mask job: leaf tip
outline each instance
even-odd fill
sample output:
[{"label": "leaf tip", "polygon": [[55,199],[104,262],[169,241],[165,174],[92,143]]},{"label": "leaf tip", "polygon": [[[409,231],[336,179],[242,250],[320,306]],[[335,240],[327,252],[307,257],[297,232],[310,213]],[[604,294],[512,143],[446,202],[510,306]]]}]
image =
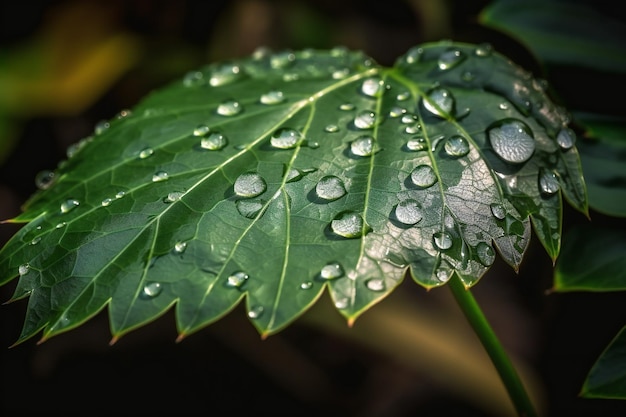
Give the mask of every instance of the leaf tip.
[{"label": "leaf tip", "polygon": [[352,328],[356,320],[356,318],[355,317],[351,317],[347,319],[347,326],[350,328]]},{"label": "leaf tip", "polygon": [[118,342],[120,337],[116,335],[114,336],[113,336],[109,342],[109,346],[113,346],[114,344]]},{"label": "leaf tip", "polygon": [[187,335],[183,333],[179,333],[175,340],[175,343],[180,343],[184,339],[188,336]]}]

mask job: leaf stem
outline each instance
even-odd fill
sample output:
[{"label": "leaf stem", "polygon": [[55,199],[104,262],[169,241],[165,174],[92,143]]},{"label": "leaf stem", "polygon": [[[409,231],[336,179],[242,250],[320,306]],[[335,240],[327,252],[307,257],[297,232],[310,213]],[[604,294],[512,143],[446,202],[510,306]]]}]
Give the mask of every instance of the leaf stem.
[{"label": "leaf stem", "polygon": [[487,320],[480,307],[471,293],[464,285],[459,277],[455,274],[449,282],[449,286],[457,302],[491,359],[500,377],[519,416],[528,417],[537,417],[538,415],[517,373],[504,349]]}]

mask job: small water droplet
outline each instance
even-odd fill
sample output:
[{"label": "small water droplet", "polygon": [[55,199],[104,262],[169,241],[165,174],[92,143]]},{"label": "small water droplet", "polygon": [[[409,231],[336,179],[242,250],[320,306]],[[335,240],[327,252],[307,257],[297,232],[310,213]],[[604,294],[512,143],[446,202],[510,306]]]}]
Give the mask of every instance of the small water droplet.
[{"label": "small water droplet", "polygon": [[530,129],[524,122],[516,119],[505,119],[492,127],[488,130],[488,134],[492,148],[497,155],[505,161],[516,164],[526,162],[533,155],[535,148],[535,142]]},{"label": "small water droplet", "polygon": [[395,210],[395,215],[398,220],[402,223],[408,225],[412,225],[418,223],[422,218],[422,212],[421,207],[417,201],[412,199],[402,200],[396,207]]},{"label": "small water droplet", "polygon": [[38,237],[33,238],[30,243],[30,245],[36,245],[40,242],[42,238],[40,236],[36,236]]},{"label": "small water droplet", "polygon": [[249,278],[248,274],[242,271],[237,271],[233,273],[227,278],[226,285],[227,287],[234,288],[240,288],[246,283]]},{"label": "small water droplet", "polygon": [[102,206],[104,207],[108,206],[112,203],[113,199],[111,198],[104,198],[101,203]]},{"label": "small water droplet", "polygon": [[68,224],[65,222],[61,222],[56,225],[56,229],[60,229],[66,226]]},{"label": "small water droplet", "polygon": [[433,236],[433,241],[435,245],[436,248],[440,250],[446,250],[450,248],[451,248],[453,241],[452,243],[452,238],[449,233],[445,232],[436,232]]},{"label": "small water droplet", "polygon": [[304,281],[306,282],[302,282],[299,287],[301,288],[299,289],[307,290],[311,289],[313,286],[313,282],[311,281]]},{"label": "small water droplet", "polygon": [[121,109],[116,116],[116,120],[117,118],[119,120],[124,119],[132,115],[132,111],[129,109]]},{"label": "small water droplet", "polygon": [[226,62],[228,63],[224,63],[215,69],[211,74],[209,80],[209,84],[214,87],[225,85],[233,82],[241,78],[243,75],[239,66],[235,64]]},{"label": "small water droplet", "polygon": [[163,289],[161,284],[158,282],[152,282],[147,284],[143,287],[143,289],[142,294],[144,298],[153,298],[157,296],[161,293]]},{"label": "small water droplet", "polygon": [[27,263],[23,264],[21,264],[18,268],[18,272],[20,276],[23,276],[29,273],[31,268],[29,264]]},{"label": "small water droplet", "polygon": [[490,209],[492,214],[496,219],[503,220],[506,216],[506,211],[503,205],[499,203],[494,203],[490,204]]},{"label": "small water droplet", "polygon": [[223,102],[218,106],[216,111],[218,115],[225,116],[234,116],[239,114],[243,111],[243,107],[238,101],[230,99]]},{"label": "small water droplet", "polygon": [[350,146],[350,150],[353,155],[362,157],[371,156],[373,152],[374,145],[374,138],[368,135],[364,135],[351,142]]},{"label": "small water droplet", "polygon": [[326,280],[330,280],[339,278],[344,275],[344,271],[341,265],[337,262],[333,262],[326,265],[321,269],[320,274],[320,278]]},{"label": "small water droplet", "polygon": [[347,238],[356,238],[360,237],[364,234],[365,225],[362,216],[355,212],[343,212],[336,216],[334,220],[331,221],[330,227],[331,231],[337,235]]},{"label": "small water droplet", "polygon": [[167,180],[169,178],[169,174],[167,172],[163,171],[158,171],[153,175],[152,180],[154,182],[159,182]]},{"label": "small water droplet", "polygon": [[389,116],[393,118],[396,118],[406,114],[407,110],[406,109],[399,106],[395,106],[390,109]]},{"label": "small water droplet", "polygon": [[146,148],[145,148],[139,152],[138,157],[141,159],[145,159],[149,157],[154,154],[154,150],[152,148],[148,147]]},{"label": "small water droplet", "polygon": [[416,167],[412,172],[410,176],[413,184],[419,187],[423,188],[427,188],[431,186],[437,182],[437,178],[436,174],[431,166],[423,164]]},{"label": "small water droplet", "polygon": [[343,111],[350,111],[355,109],[355,105],[350,103],[344,103],[339,106],[339,109]]},{"label": "small water droplet", "polygon": [[450,50],[443,53],[439,56],[438,63],[438,68],[441,70],[448,70],[456,66],[466,58],[463,52],[459,50]]},{"label": "small water droplet", "polygon": [[337,309],[344,309],[348,307],[349,303],[349,302],[348,298],[341,298],[337,300],[336,300],[334,304]]},{"label": "small water droplet", "polygon": [[195,136],[199,136],[197,137],[203,136],[209,133],[210,129],[207,125],[201,124],[194,129],[193,134]]},{"label": "small water droplet", "polygon": [[365,284],[368,289],[375,292],[381,292],[385,290],[386,286],[384,280],[379,278],[374,278],[366,281]]},{"label": "small water droplet", "polygon": [[384,84],[383,80],[377,77],[373,77],[364,80],[361,86],[361,92],[365,95],[369,97],[380,97],[385,90]]},{"label": "small water droplet", "polygon": [[406,114],[401,117],[401,123],[406,124],[411,124],[415,123],[419,120],[417,115],[409,113]]},{"label": "small water droplet", "polygon": [[250,309],[247,314],[250,319],[258,319],[262,315],[264,310],[263,306],[257,305],[259,306],[255,306]]},{"label": "small water droplet", "polygon": [[451,92],[445,88],[437,87],[429,92],[426,97],[422,99],[422,101],[424,108],[434,115],[441,118],[445,118],[449,115],[454,115],[455,100]]},{"label": "small water droplet", "polygon": [[335,79],[342,79],[347,77],[350,73],[350,69],[348,68],[341,68],[343,69],[339,69],[332,72],[332,78]]},{"label": "small water droplet", "polygon": [[508,110],[509,108],[509,104],[505,102],[501,102],[500,104],[499,102],[498,108],[501,110]]},{"label": "small water droplet", "polygon": [[405,59],[406,63],[411,64],[419,62],[423,54],[423,48],[415,46],[408,50],[406,54],[405,55]]},{"label": "small water droplet", "polygon": [[54,182],[56,178],[56,174],[50,170],[41,170],[35,177],[35,184],[38,189],[43,190],[48,189]]},{"label": "small water droplet", "polygon": [[186,250],[187,246],[187,242],[179,241],[180,242],[176,242],[173,249],[175,253],[180,254],[181,254]]},{"label": "small water droplet", "polygon": [[198,71],[191,71],[187,73],[186,73],[184,77],[183,78],[183,85],[186,87],[190,87],[201,84],[203,81],[203,76],[202,72]]},{"label": "small water droplet", "polygon": [[295,129],[289,128],[280,128],[273,133],[270,139],[270,142],[273,147],[280,149],[290,149],[296,147],[303,137],[301,133]]},{"label": "small water droplet", "polygon": [[339,127],[335,124],[328,124],[324,129],[325,132],[331,133],[335,133],[339,131]]},{"label": "small water droplet", "polygon": [[281,91],[277,90],[273,90],[263,94],[260,98],[260,103],[267,105],[274,105],[279,104],[285,101],[284,93]]},{"label": "small water droplet", "polygon": [[451,271],[441,268],[443,269],[438,269],[435,274],[438,280],[443,283],[447,282],[450,278],[452,274],[451,275]]},{"label": "small water droplet", "polygon": [[468,154],[470,149],[468,141],[463,137],[459,135],[454,135],[447,139],[444,145],[445,152],[450,156],[455,157],[459,157],[464,156]]},{"label": "small water droplet", "polygon": [[573,147],[575,143],[576,139],[576,134],[572,129],[568,128],[562,128],[557,135],[556,140],[558,144],[563,150],[567,150]]},{"label": "small water droplet", "polygon": [[410,92],[408,91],[404,91],[398,94],[397,93],[396,99],[399,101],[404,101],[410,98],[411,96]]},{"label": "small water droplet", "polygon": [[125,191],[120,191],[116,193],[115,198],[118,199],[119,199],[125,196]]},{"label": "small water droplet", "polygon": [[270,64],[272,68],[276,69],[280,69],[285,68],[293,64],[296,59],[296,57],[294,53],[290,51],[284,51],[275,54],[271,56],[270,60]]},{"label": "small water droplet", "polygon": [[371,111],[366,110],[362,111],[355,116],[354,123],[355,127],[359,129],[371,129],[375,125],[376,121],[376,114]]},{"label": "small water droplet", "polygon": [[261,200],[238,200],[235,204],[238,212],[243,216],[250,219],[256,218],[261,211],[265,205],[265,201]]},{"label": "small water droplet", "polygon": [[252,172],[247,172],[240,175],[236,180],[234,184],[234,192],[239,196],[249,198],[255,197],[261,194],[266,191],[267,186],[265,181],[258,173]]},{"label": "small water droplet", "polygon": [[317,196],[325,200],[329,201],[333,201],[343,197],[346,193],[345,185],[341,179],[335,176],[330,175],[322,178],[320,180],[317,184],[315,189]]},{"label": "small water droplet", "polygon": [[406,148],[410,151],[421,151],[427,149],[427,143],[424,137],[418,136],[412,138],[408,140],[406,144]]},{"label": "small water droplet", "polygon": [[547,170],[542,168],[539,174],[539,189],[543,194],[550,195],[554,194],[559,191],[560,187],[557,175],[552,171]]},{"label": "small water droplet", "polygon": [[99,135],[103,133],[108,129],[110,128],[110,123],[106,120],[101,120],[95,125],[94,129],[94,133],[95,135]]},{"label": "small water droplet", "polygon": [[220,150],[224,148],[228,144],[228,140],[226,136],[218,132],[214,132],[202,138],[200,144],[201,148],[213,151]]},{"label": "small water droplet", "polygon": [[487,267],[491,266],[495,260],[495,252],[491,245],[484,242],[479,242],[476,248],[476,251],[479,262],[484,266]]},{"label": "small water droplet", "polygon": [[481,57],[486,57],[491,55],[493,51],[493,48],[491,44],[487,43],[483,43],[479,45],[478,45],[475,50],[474,52],[476,56]]},{"label": "small water droplet", "polygon": [[166,203],[170,203],[178,201],[183,195],[185,193],[177,191],[175,192],[171,192],[162,200]]},{"label": "small water droplet", "polygon": [[62,214],[63,212],[64,214],[69,212],[81,204],[77,200],[73,199],[68,199],[62,203],[60,209]]}]

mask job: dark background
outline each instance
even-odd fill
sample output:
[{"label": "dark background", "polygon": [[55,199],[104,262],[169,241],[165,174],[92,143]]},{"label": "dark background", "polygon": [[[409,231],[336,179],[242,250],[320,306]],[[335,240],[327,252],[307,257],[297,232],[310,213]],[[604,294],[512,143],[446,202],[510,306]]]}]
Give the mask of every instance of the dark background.
[{"label": "dark background", "polygon": [[[34,338],[11,348],[20,332],[27,300],[0,306],[0,415],[7,416],[62,413],[66,415],[231,415],[243,413],[266,416],[498,416],[496,409],[474,400],[440,378],[427,366],[416,365],[390,348],[362,341],[385,336],[374,333],[377,311],[390,312],[394,303],[402,307],[417,303],[433,322],[445,315],[454,326],[465,325],[446,288],[427,292],[407,279],[392,295],[359,319],[351,330],[323,299],[292,326],[262,341],[245,317],[242,306],[220,321],[177,344],[173,312],[125,336],[111,347],[106,311],[76,329],[40,344]],[[2,76],[22,77],[44,87],[24,93],[20,104],[0,98],[0,143],[5,151],[0,162],[0,219],[18,215],[21,205],[35,190],[34,177],[40,170],[52,169],[64,158],[68,146],[91,133],[96,123],[136,104],[148,92],[208,62],[243,56],[264,45],[274,49],[328,48],[339,45],[364,51],[382,65],[392,65],[397,57],[416,44],[444,39],[477,43],[486,42],[538,76],[543,76],[541,65],[515,40],[477,24],[477,16],[489,1],[312,0],[286,1],[241,0],[237,1],[13,1],[0,4],[0,89]],[[499,260],[473,291],[507,350],[532,373],[544,416],[626,416],[626,403],[619,401],[580,399],[577,394],[592,364],[624,323],[624,294],[615,293],[546,294],[552,283],[552,262],[534,237],[518,275]],[[104,59],[92,69],[86,63],[91,55],[116,38],[124,40],[112,59]],[[561,94],[580,103],[599,101],[595,89]],[[564,229],[589,220],[567,206],[564,213]],[[624,223],[591,211],[593,224],[624,227]],[[18,229],[17,225],[1,224],[0,245]],[[596,2],[597,6],[618,17],[625,17],[611,2]],[[0,287],[0,301],[8,300],[16,282]],[[564,73],[555,81],[558,87],[579,74]],[[85,70],[83,78],[73,73],[77,67]]]}]

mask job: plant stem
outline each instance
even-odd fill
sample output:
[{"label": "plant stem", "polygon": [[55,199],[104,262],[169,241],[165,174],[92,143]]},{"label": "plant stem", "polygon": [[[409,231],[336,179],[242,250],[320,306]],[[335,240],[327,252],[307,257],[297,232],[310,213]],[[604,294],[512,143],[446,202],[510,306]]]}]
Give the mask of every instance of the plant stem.
[{"label": "plant stem", "polygon": [[460,278],[455,274],[449,282],[449,286],[457,302],[491,359],[510,397],[519,416],[528,417],[536,417],[537,414],[531,401],[517,373],[504,349],[487,320],[485,316],[469,289],[466,289]]}]

